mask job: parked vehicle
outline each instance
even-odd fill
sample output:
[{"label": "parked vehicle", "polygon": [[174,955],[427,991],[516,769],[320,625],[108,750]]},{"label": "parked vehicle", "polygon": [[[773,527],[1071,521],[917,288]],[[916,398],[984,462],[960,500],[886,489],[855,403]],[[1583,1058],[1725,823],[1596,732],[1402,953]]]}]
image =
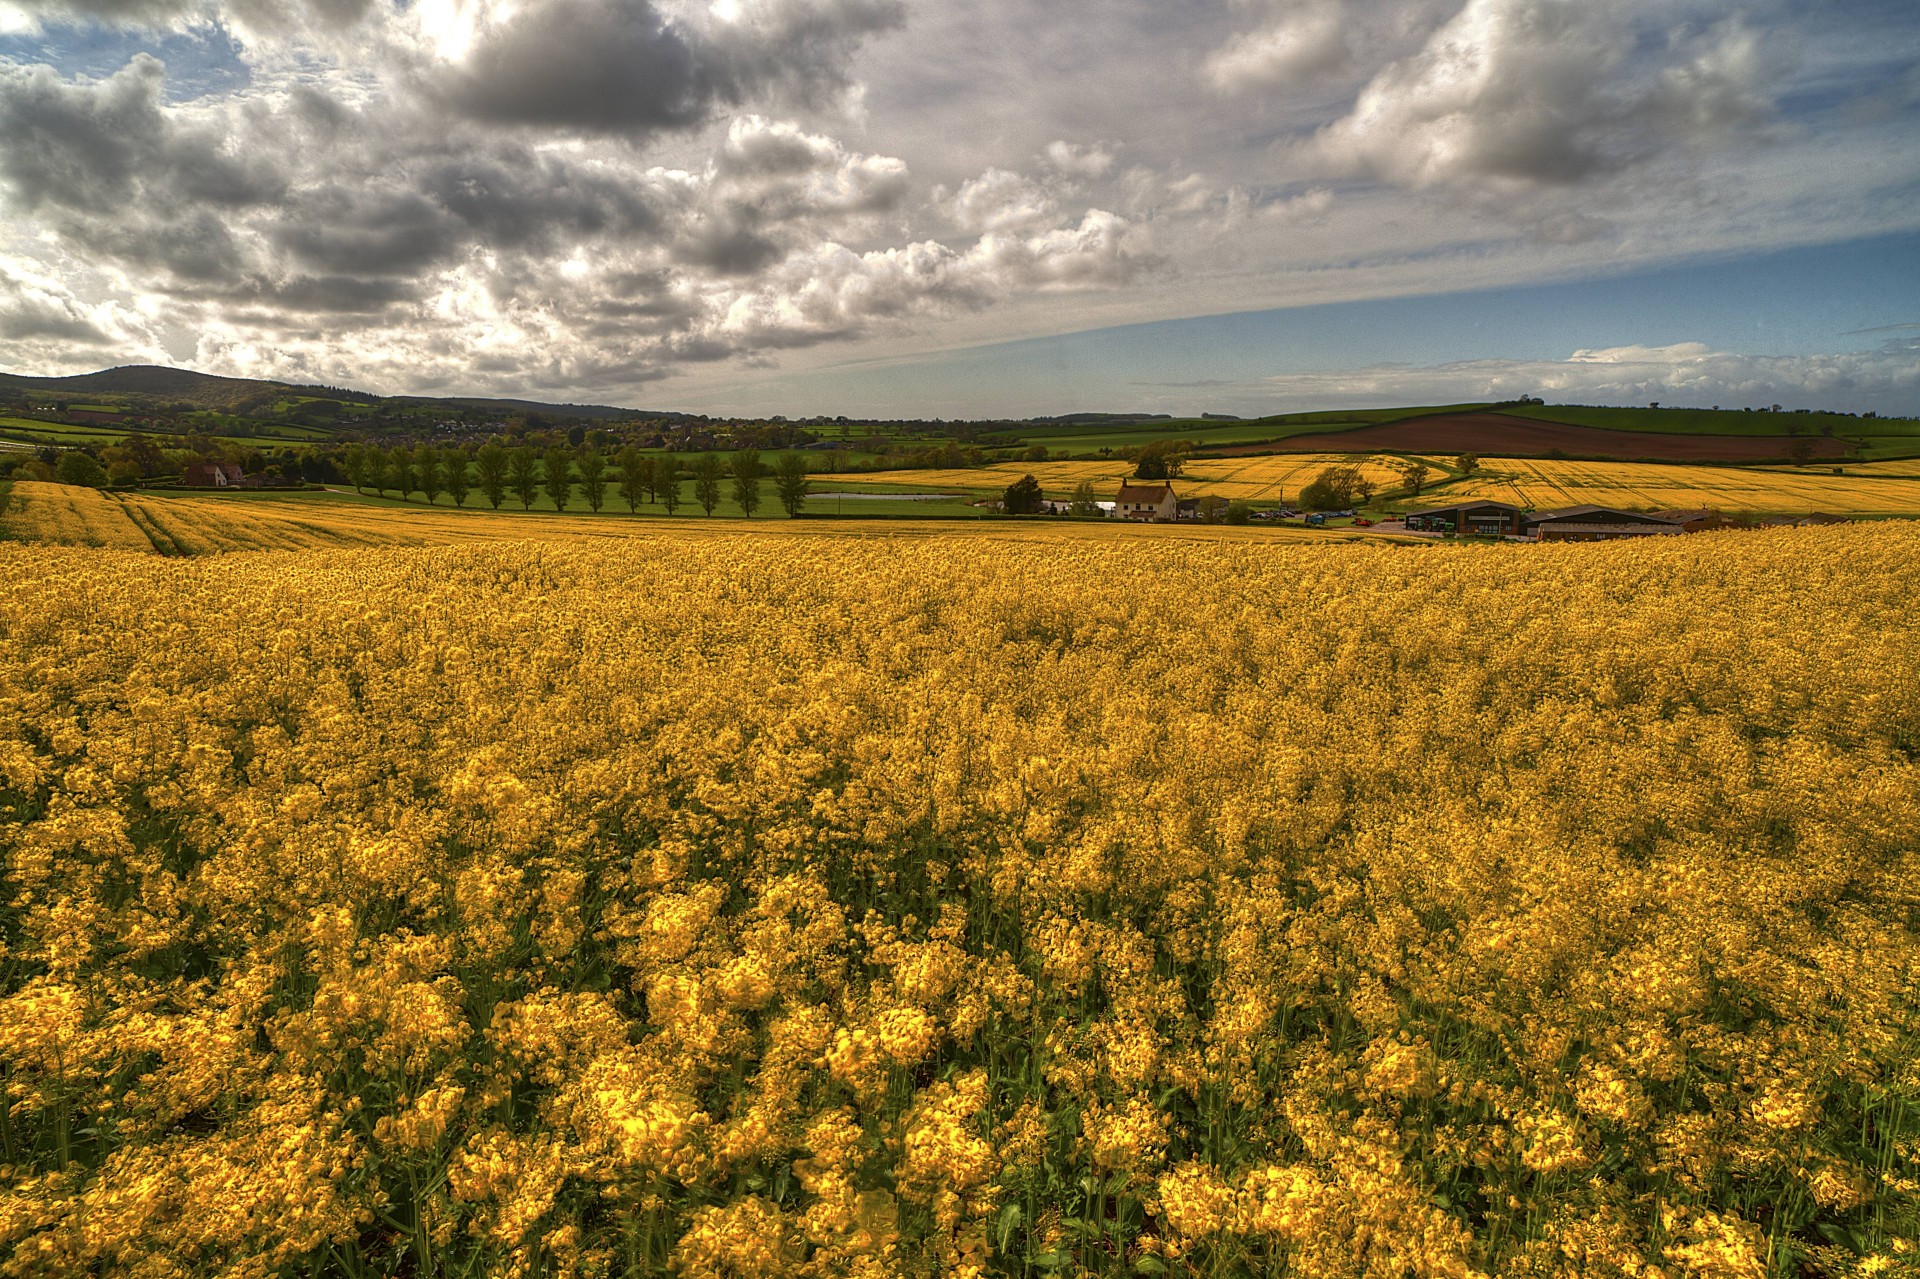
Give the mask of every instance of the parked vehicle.
[{"label": "parked vehicle", "polygon": [[1327,516],[1323,513],[1314,513],[1306,516],[1305,521],[1306,525],[1312,527],[1325,527]]},{"label": "parked vehicle", "polygon": [[1361,517],[1356,517],[1353,522],[1355,527],[1371,527],[1376,523],[1372,519]]}]

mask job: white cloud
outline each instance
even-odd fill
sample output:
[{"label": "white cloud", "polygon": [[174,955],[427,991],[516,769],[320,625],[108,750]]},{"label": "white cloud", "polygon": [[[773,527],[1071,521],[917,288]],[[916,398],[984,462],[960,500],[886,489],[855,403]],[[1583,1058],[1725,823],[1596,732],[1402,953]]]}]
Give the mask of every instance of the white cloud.
[{"label": "white cloud", "polygon": [[1018,231],[1052,224],[1058,220],[1058,208],[1053,198],[1036,183],[1020,175],[1004,169],[991,169],[963,184],[952,203],[952,215],[958,227],[969,233]]},{"label": "white cloud", "polygon": [[1386,65],[1364,88],[1348,113],[1319,133],[1318,149],[1337,169],[1419,189],[1451,184],[1500,183],[1519,188],[1575,184],[1647,161],[1678,140],[1712,146],[1765,117],[1770,107],[1761,86],[1763,64],[1754,34],[1736,24],[1720,27],[1699,47],[1636,58],[1638,35],[1627,8],[1555,0],[1468,0],[1462,9],[1433,35],[1416,55]]},{"label": "white cloud", "polygon": [[1295,86],[1301,81],[1340,69],[1349,63],[1353,54],[1348,42],[1348,19],[1338,0],[1305,0],[1301,3],[1282,5],[1265,26],[1238,36],[1208,57],[1204,70],[1215,88],[1227,93],[1276,93]]},{"label": "white cloud", "polygon": [[1100,144],[1080,145],[1061,140],[1055,140],[1047,145],[1043,153],[1046,163],[1059,173],[1073,177],[1090,180],[1104,177],[1111,171],[1117,159],[1112,149]]},{"label": "white cloud", "polygon": [[95,366],[106,356],[129,352],[151,355],[159,348],[143,317],[116,301],[83,302],[66,284],[39,264],[20,258],[0,255],[0,350],[30,352],[49,365],[68,367]]}]

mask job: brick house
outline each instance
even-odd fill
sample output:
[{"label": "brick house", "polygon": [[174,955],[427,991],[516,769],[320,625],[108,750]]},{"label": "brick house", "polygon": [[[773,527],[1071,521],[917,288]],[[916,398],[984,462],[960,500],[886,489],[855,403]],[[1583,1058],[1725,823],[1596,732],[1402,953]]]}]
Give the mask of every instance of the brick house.
[{"label": "brick house", "polygon": [[188,487],[238,487],[242,485],[245,477],[239,464],[217,461],[198,461],[187,466],[182,474],[181,485]]}]

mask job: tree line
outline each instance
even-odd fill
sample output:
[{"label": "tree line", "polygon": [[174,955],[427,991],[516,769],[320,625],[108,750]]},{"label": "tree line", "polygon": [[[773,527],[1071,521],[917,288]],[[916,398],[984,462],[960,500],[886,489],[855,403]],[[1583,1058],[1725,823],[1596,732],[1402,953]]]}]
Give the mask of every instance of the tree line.
[{"label": "tree line", "polygon": [[683,505],[690,480],[692,501],[711,517],[727,494],[746,517],[754,516],[763,503],[764,486],[770,479],[776,500],[790,518],[801,514],[812,486],[803,456],[783,452],[769,469],[757,449],[739,450],[726,457],[706,451],[684,468],[676,455],[649,455],[629,445],[611,458],[593,447],[506,447],[491,441],[475,450],[461,446],[357,447],[347,451],[343,470],[357,492],[396,493],[405,501],[420,493],[431,506],[444,494],[456,506],[465,506],[473,493],[497,510],[511,497],[526,511],[544,494],[558,511],[566,511],[577,490],[593,513],[600,513],[615,495],[633,512],[655,503],[671,516]]}]

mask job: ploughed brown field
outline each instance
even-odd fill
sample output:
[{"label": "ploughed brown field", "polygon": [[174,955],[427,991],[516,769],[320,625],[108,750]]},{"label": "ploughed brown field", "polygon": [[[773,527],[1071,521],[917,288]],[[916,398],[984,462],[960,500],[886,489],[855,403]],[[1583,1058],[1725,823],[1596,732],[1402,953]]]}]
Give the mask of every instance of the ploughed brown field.
[{"label": "ploughed brown field", "polygon": [[[1347,431],[1294,436],[1276,443],[1229,446],[1208,451],[1224,455],[1290,452],[1336,452],[1359,453],[1393,451],[1438,453],[1471,452],[1502,456],[1544,456],[1555,450],[1570,456],[1673,461],[1759,461],[1784,457],[1793,441],[1779,436],[1698,436],[1621,431],[1519,418],[1497,413],[1479,412],[1420,417]],[[1848,447],[1844,441],[1823,437],[1806,437],[1817,457],[1845,456]]]}]

